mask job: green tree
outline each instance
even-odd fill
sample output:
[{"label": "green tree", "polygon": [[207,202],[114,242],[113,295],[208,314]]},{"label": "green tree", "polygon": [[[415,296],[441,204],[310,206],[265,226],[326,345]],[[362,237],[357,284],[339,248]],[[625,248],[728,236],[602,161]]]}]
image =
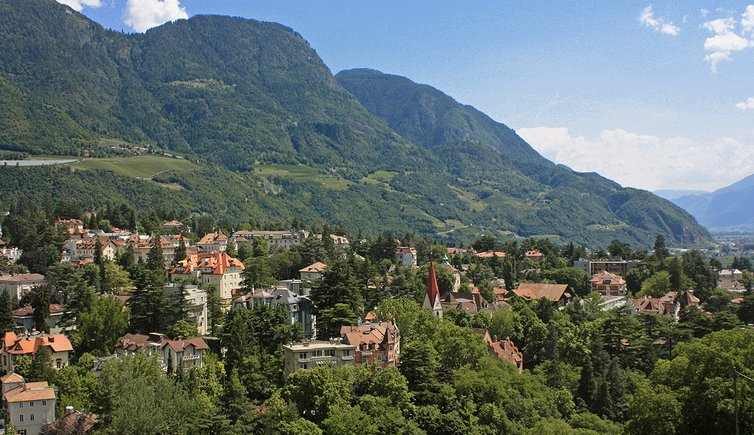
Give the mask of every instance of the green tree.
[{"label": "green tree", "polygon": [[128,273],[117,264],[110,261],[105,261],[102,266],[102,273],[101,288],[103,292],[114,292],[129,288],[132,284]]},{"label": "green tree", "polygon": [[676,434],[681,418],[682,409],[676,395],[671,389],[664,385],[652,386],[647,383],[640,386],[629,400],[628,417],[626,428],[626,433],[640,435],[650,433],[660,435],[671,435]]},{"label": "green tree", "polygon": [[89,353],[99,356],[107,356],[113,353],[118,339],[127,331],[129,324],[129,309],[121,304],[117,299],[107,296],[97,297],[90,309],[80,313],[77,323],[77,328],[73,336],[76,350],[78,354]]},{"label": "green tree", "polygon": [[174,254],[172,265],[173,266],[177,265],[180,261],[187,259],[187,251],[185,243],[183,236],[180,236],[178,247],[175,249]]},{"label": "green tree", "polygon": [[13,306],[12,301],[10,295],[8,291],[2,291],[0,294],[0,332],[4,332],[13,331],[15,328],[15,322],[13,318],[12,310]]},{"label": "green tree", "polygon": [[639,296],[643,296],[660,297],[671,291],[672,287],[670,275],[667,271],[658,271],[646,280],[644,282]]},{"label": "green tree", "polygon": [[666,258],[670,256],[669,250],[667,248],[665,243],[665,239],[663,235],[657,235],[654,244],[653,249],[654,251],[653,256],[657,261],[662,262]]},{"label": "green tree", "polygon": [[359,317],[362,313],[362,296],[361,287],[351,263],[344,261],[336,261],[330,265],[323,275],[323,279],[316,284],[311,292],[311,299],[316,308],[315,313],[318,317],[317,328],[322,337],[328,338],[339,336],[340,326]]},{"label": "green tree", "polygon": [[151,240],[151,246],[150,250],[147,254],[145,265],[149,270],[160,272],[164,274],[165,270],[165,262],[162,247],[162,241],[159,233],[153,233]]},{"label": "green tree", "polygon": [[52,288],[48,285],[43,285],[33,289],[31,303],[33,310],[33,316],[35,327],[37,331],[49,333],[49,326],[47,322],[50,316],[50,306],[52,294]]},{"label": "green tree", "polygon": [[169,305],[164,297],[163,288],[164,272],[142,267],[137,272],[135,284],[135,288],[128,302],[131,312],[131,330],[136,332],[143,333],[158,332],[163,331],[166,326],[166,321],[170,315]]},{"label": "green tree", "polygon": [[54,378],[55,372],[52,360],[52,352],[49,346],[41,346],[37,351],[32,360],[27,380],[32,382],[37,381],[43,381],[52,382]]},{"label": "green tree", "polygon": [[359,406],[352,407],[347,405],[343,407],[338,407],[333,410],[327,419],[323,421],[323,426],[328,434],[339,435],[348,435],[356,433],[363,434],[376,434],[380,433],[377,426],[369,415],[363,412]]}]

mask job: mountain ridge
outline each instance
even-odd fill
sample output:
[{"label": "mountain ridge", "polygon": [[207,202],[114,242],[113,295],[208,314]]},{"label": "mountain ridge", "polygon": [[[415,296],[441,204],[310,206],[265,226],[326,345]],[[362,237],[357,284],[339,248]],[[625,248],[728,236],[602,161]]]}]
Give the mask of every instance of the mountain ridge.
[{"label": "mountain ridge", "polygon": [[[156,27],[143,34],[127,35],[107,30],[87,18],[51,0],[0,0],[0,42],[6,48],[0,56],[0,88],[5,88],[0,109],[0,149],[35,154],[81,155],[85,149],[107,154],[102,142],[115,141],[150,146],[188,157],[204,168],[193,172],[162,174],[157,181],[182,186],[178,194],[145,188],[161,201],[176,200],[182,213],[212,212],[232,225],[251,219],[266,221],[295,216],[290,209],[318,224],[325,221],[354,230],[444,232],[465,241],[484,231],[560,237],[593,246],[605,245],[614,237],[647,247],[658,233],[675,243],[695,243],[709,239],[709,234],[689,216],[658,198],[626,189],[595,174],[579,174],[557,166],[542,157],[508,127],[428,86],[415,94],[438,106],[435,111],[418,112],[396,95],[392,101],[406,105],[402,115],[380,117],[339,81],[300,34],[282,25],[232,17],[199,16]],[[64,169],[33,169],[37,177],[56,175],[70,186],[42,184],[47,190],[60,188],[87,207],[97,206],[94,196],[69,187],[76,184]],[[216,211],[198,202],[211,192],[212,176],[238,184]],[[34,189],[33,177],[15,177],[29,184],[0,187],[5,202]],[[144,193],[130,187],[125,194],[108,191],[107,200],[145,203]],[[408,131],[389,120],[432,115],[425,126]],[[264,207],[259,210],[243,209],[250,197]],[[404,87],[413,91],[414,83],[405,78]],[[43,129],[29,128],[49,118]],[[427,131],[435,129],[435,138],[428,138]]]}]

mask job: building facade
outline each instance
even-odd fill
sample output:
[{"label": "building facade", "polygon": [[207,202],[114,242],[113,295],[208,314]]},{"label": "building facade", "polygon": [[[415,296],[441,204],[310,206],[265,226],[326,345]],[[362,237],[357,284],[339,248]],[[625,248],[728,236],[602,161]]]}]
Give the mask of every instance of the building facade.
[{"label": "building facade", "polygon": [[310,369],[325,364],[340,367],[354,365],[356,346],[343,343],[341,339],[332,339],[328,341],[317,340],[296,342],[283,346],[285,359],[284,372],[284,376],[287,376],[299,369]]}]

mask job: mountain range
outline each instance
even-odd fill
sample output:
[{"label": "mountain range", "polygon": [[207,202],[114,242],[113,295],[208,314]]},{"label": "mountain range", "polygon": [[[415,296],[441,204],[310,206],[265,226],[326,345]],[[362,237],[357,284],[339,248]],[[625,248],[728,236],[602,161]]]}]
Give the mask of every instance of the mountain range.
[{"label": "mountain range", "polygon": [[72,166],[0,169],[0,207],[5,207],[22,195],[41,201],[51,197],[66,197],[90,209],[108,203],[129,202],[140,209],[167,208],[179,214],[210,213],[227,228],[246,222],[266,223],[300,221],[318,225],[326,222],[355,231],[372,233],[387,231],[438,234],[456,241],[467,241],[486,231],[497,235],[552,236],[596,247],[617,239],[648,247],[658,233],[674,244],[693,244],[709,240],[710,234],[686,212],[649,192],[621,186],[595,173],[578,173],[545,159],[508,127],[434,89],[401,77],[362,68],[333,74],[300,34],[282,25],[230,17],[200,16],[163,25],[139,35],[110,31],[54,0],[0,0],[0,153],[77,156],[112,153],[112,145],[141,146],[183,157],[192,164],[182,170],[166,169],[139,179],[93,158]]},{"label": "mountain range", "polygon": [[670,200],[697,218],[700,223],[716,231],[736,230],[749,232],[754,231],[754,174],[725,187],[712,192],[707,192],[685,195],[675,198]]}]

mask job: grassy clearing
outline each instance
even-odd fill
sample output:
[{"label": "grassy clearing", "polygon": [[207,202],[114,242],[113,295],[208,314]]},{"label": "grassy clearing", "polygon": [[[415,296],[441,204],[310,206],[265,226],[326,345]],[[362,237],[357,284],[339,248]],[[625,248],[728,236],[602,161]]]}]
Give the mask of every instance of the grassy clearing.
[{"label": "grassy clearing", "polygon": [[373,180],[384,183],[390,183],[397,174],[398,176],[398,172],[388,171],[377,171],[367,176],[368,180]]},{"label": "grassy clearing", "polygon": [[321,185],[326,188],[336,190],[346,190],[353,182],[338,177],[334,175],[324,174],[311,167],[303,165],[254,165],[254,175],[265,178],[274,177],[292,178],[304,182]]},{"label": "grassy clearing", "polygon": [[111,171],[120,175],[137,178],[150,178],[160,173],[168,171],[178,171],[176,172],[198,169],[198,166],[186,160],[157,156],[136,156],[134,157],[123,157],[92,159],[86,159],[71,166],[77,169],[99,169]]},{"label": "grassy clearing", "polygon": [[455,192],[459,199],[467,203],[472,210],[479,212],[483,211],[487,208],[487,204],[481,201],[474,193],[452,186],[448,185],[449,188]]}]

